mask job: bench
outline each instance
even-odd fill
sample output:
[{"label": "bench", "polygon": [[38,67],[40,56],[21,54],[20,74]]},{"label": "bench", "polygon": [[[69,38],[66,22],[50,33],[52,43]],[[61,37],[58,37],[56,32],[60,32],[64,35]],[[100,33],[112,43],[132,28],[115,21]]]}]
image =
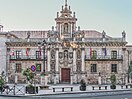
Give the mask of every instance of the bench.
[{"label": "bench", "polygon": [[127,89],[128,89],[128,85],[121,85],[121,89],[123,89],[125,87]]},{"label": "bench", "polygon": [[92,86],[92,89],[95,90],[95,88],[99,88],[97,89],[101,90],[101,88],[105,88],[105,90],[107,90],[107,86]]},{"label": "bench", "polygon": [[70,91],[73,91],[73,87],[54,87],[53,90],[54,93],[55,91],[55,89],[62,89],[62,93],[63,92],[65,91],[63,90],[68,88],[72,90]]}]

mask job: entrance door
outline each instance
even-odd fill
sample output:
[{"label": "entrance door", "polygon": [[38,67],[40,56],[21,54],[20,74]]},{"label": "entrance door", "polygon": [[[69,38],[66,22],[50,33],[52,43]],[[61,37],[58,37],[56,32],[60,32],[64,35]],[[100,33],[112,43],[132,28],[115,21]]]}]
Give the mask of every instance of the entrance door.
[{"label": "entrance door", "polygon": [[70,83],[70,69],[68,68],[62,68],[61,71],[61,81],[65,83],[65,82],[68,83],[66,82]]}]

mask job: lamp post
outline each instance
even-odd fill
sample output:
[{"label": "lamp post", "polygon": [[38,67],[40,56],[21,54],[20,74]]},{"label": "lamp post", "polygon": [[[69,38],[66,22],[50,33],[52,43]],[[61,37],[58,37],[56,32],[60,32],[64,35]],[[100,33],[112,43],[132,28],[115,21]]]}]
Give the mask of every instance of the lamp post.
[{"label": "lamp post", "polygon": [[47,44],[45,40],[41,43],[38,43],[39,48],[41,45],[43,48],[43,70],[41,74],[41,84],[44,84],[42,85],[47,86],[47,76],[45,70],[45,49]]},{"label": "lamp post", "polygon": [[98,77],[99,75],[98,80],[98,85],[101,85],[101,73],[99,71],[99,73]]}]

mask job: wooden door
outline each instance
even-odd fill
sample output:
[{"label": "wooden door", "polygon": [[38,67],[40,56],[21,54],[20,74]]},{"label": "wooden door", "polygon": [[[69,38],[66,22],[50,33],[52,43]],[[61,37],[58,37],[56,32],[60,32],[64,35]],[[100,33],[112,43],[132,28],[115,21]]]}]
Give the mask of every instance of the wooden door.
[{"label": "wooden door", "polygon": [[70,69],[68,68],[62,68],[61,71],[61,81],[64,82],[70,82]]}]

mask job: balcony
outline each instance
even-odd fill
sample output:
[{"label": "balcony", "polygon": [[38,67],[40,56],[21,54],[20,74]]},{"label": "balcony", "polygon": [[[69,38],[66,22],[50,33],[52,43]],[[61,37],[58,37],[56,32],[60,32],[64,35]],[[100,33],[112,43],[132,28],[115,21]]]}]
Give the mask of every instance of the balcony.
[{"label": "balcony", "polygon": [[89,55],[85,55],[85,61],[123,61],[123,56],[121,55],[119,55],[115,57],[111,57],[111,55],[105,55],[107,56],[101,55],[99,55],[92,57]]},{"label": "balcony", "polygon": [[[16,56],[11,56],[10,54],[10,61],[43,61],[43,56],[30,55],[28,56],[24,55],[18,56],[14,55]],[[45,56],[45,60],[47,60],[47,56]]]}]

